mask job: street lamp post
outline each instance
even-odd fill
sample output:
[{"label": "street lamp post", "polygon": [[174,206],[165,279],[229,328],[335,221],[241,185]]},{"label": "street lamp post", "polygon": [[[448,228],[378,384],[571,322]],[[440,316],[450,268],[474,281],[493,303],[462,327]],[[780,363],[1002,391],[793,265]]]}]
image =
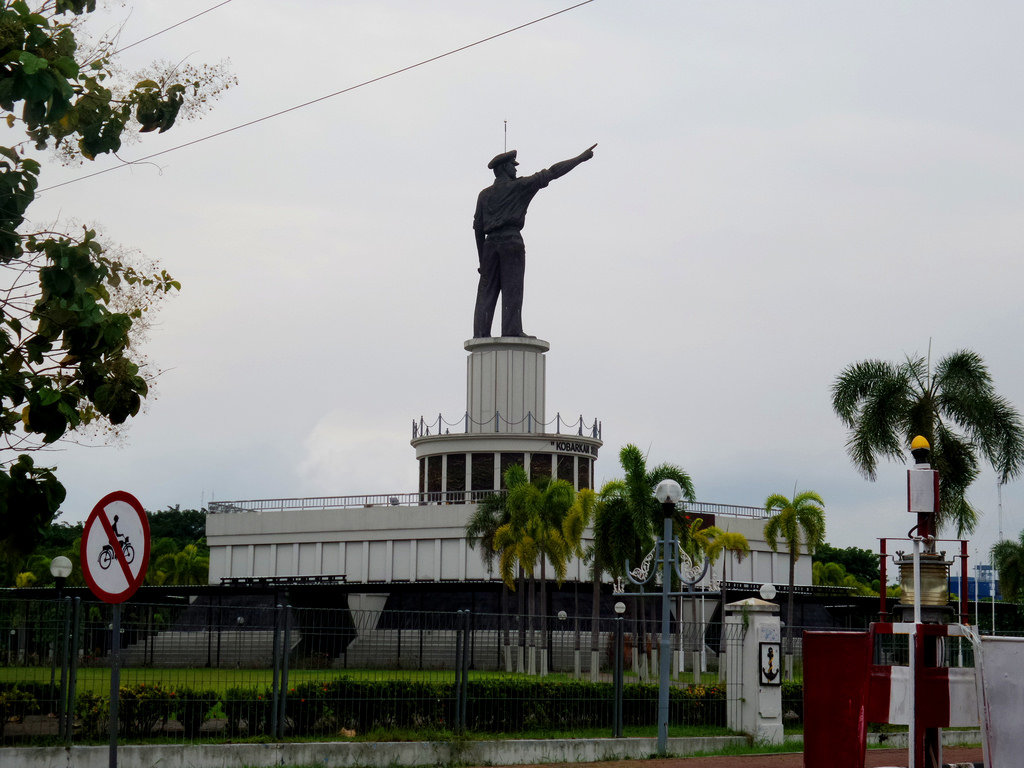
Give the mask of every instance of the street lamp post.
[{"label": "street lamp post", "polygon": [[626,608],[625,604],[620,601],[615,603],[614,608],[616,614],[615,625],[615,648],[614,681],[613,738],[622,738],[623,734],[623,676],[624,672],[623,623],[623,614]]},{"label": "street lamp post", "polygon": [[682,489],[675,480],[662,480],[655,489],[655,496],[662,506],[663,522],[662,555],[662,625],[659,648],[659,711],[658,734],[658,754],[667,755],[668,720],[669,716],[669,690],[671,647],[671,617],[670,613],[671,575],[668,565],[670,555],[674,561],[676,556],[675,549],[678,543],[673,536],[673,517],[676,505],[682,497]]},{"label": "street lamp post", "polygon": [[[565,655],[564,651],[565,647],[565,629],[567,617],[567,612],[564,610],[559,610],[557,614],[560,640],[559,645],[559,657],[563,659]],[[554,654],[554,643],[549,641],[548,645],[550,653]],[[552,657],[551,670],[556,671],[554,660]]]},{"label": "street lamp post", "polygon": [[[659,755],[667,755],[669,707],[669,687],[671,656],[671,623],[670,598],[679,595],[695,596],[694,588],[706,575],[710,561],[704,559],[701,568],[696,568],[687,554],[682,550],[673,534],[673,518],[676,507],[682,496],[682,489],[676,481],[667,479],[661,481],[655,490],[655,496],[660,503],[663,515],[663,534],[638,567],[631,570],[627,560],[626,565],[626,575],[631,583],[640,586],[655,579],[657,574],[656,563],[661,565],[661,577],[662,627],[659,648],[659,705],[657,750]],[[687,591],[672,592],[673,572],[678,576]],[[619,581],[616,588],[616,595],[624,592]]]},{"label": "street lamp post", "polygon": [[50,570],[51,574],[55,579],[58,600],[61,598],[64,585],[66,580],[71,574],[73,567],[71,560],[65,556],[57,556],[50,562]]},{"label": "street lamp post", "polygon": [[[56,556],[51,562],[49,567],[51,574],[55,579],[57,594],[56,606],[60,606],[64,583],[72,571],[72,561],[65,556]],[[59,611],[55,610],[53,647],[51,655],[51,665],[50,696],[54,696],[55,684],[55,666],[60,634],[60,620]],[[62,684],[63,682],[63,671],[64,667],[62,665]]]}]

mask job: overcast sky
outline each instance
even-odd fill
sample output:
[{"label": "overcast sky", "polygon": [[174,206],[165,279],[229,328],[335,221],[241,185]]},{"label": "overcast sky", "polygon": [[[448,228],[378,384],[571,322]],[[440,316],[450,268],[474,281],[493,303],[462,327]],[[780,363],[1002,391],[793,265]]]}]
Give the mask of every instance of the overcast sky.
[{"label": "overcast sky", "polygon": [[[549,342],[547,413],[602,421],[605,445],[596,467],[600,483],[619,476],[617,452],[626,441],[688,470],[703,501],[760,506],[768,495],[812,488],[825,498],[829,543],[876,549],[878,536],[900,537],[909,529],[903,464],[883,464],[874,484],[857,475],[845,453],[845,431],[830,409],[829,386],[847,363],[878,358],[973,349],[986,359],[1000,392],[1024,408],[1024,352],[1020,336],[1024,194],[1023,7],[1019,2],[681,2],[677,0],[597,0],[590,4],[419,68],[130,168],[54,189],[30,211],[39,222],[66,216],[97,223],[111,239],[142,250],[184,283],[180,295],[166,303],[145,351],[164,370],[156,395],[120,447],[68,447],[47,457],[69,489],[63,520],[82,520],[105,492],[127,489],[152,510],[224,500],[415,491],[417,465],[410,441],[413,418],[459,420],[465,408],[465,339],[471,336],[477,272],[471,223],[476,194],[494,178],[485,164],[505,146],[519,150],[520,173],[531,173],[599,142],[595,158],[537,195],[528,218],[524,328]],[[208,116],[123,149],[125,160],[177,146],[414,64],[565,8],[571,0],[394,0],[277,2],[236,0],[124,53],[129,68],[157,59],[230,62],[239,81]],[[121,41],[131,43],[217,4],[212,0],[180,0],[112,9],[126,23]],[[984,514],[970,551],[986,553],[997,534],[997,483],[988,471],[969,494]],[[1019,481],[1003,489],[1003,530],[1015,539],[1024,523],[1024,491]],[[118,164],[107,157],[80,168],[46,167],[41,187]]]}]

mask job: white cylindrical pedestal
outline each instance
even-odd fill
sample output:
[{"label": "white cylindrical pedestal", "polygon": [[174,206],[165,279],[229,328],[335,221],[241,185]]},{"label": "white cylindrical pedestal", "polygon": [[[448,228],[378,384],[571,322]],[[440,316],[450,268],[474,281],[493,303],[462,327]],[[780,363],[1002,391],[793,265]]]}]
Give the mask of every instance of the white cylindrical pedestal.
[{"label": "white cylindrical pedestal", "polygon": [[467,406],[470,433],[531,433],[542,432],[545,418],[545,380],[546,370],[544,354],[550,347],[549,343],[539,339],[515,337],[471,339],[465,342],[465,348],[470,354],[467,365]]}]

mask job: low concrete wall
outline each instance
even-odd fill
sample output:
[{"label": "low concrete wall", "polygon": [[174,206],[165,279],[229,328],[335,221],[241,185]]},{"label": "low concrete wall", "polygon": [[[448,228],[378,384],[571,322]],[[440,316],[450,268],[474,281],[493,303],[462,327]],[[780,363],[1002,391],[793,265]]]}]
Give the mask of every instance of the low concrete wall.
[{"label": "low concrete wall", "polygon": [[[449,765],[453,763],[502,766],[521,764],[568,762],[592,762],[621,759],[644,759],[656,753],[656,738],[631,738],[627,739],[590,739],[441,742],[337,742],[317,743],[120,746],[118,750],[118,766],[122,768],[268,768],[279,766],[319,766],[330,768]],[[20,768],[109,768],[109,747],[77,746],[69,749],[54,747],[0,749],[0,764]],[[681,756],[723,749],[729,745],[748,743],[745,736],[726,737],[668,738],[668,750],[673,755]],[[943,730],[943,741],[946,746],[981,743],[981,732]],[[905,733],[887,734],[886,747],[905,748],[908,742]],[[797,752],[802,737],[795,735],[787,737]],[[869,734],[869,743],[878,743],[878,734]]]},{"label": "low concrete wall", "polygon": [[[975,745],[982,743],[982,731],[973,729],[961,730],[942,729],[942,739],[944,747]],[[867,745],[896,749],[906,749],[909,745],[908,731],[885,733],[871,732],[867,733]],[[803,734],[798,734],[786,735],[786,741],[796,745],[803,744]]]},{"label": "low concrete wall", "polygon": [[[268,768],[274,766],[322,766],[326,768],[409,766],[429,766],[459,763],[474,765],[505,765],[560,762],[587,762],[631,758],[647,758],[656,752],[656,738],[532,740],[444,742],[362,742],[188,745],[127,745],[118,748],[118,764],[120,768]],[[107,768],[109,764],[109,747],[78,746],[68,749],[52,747],[0,749],[0,763],[21,768]],[[746,743],[745,737],[707,737],[703,738],[669,738],[668,749],[674,755],[684,755],[720,749],[735,743]]]}]

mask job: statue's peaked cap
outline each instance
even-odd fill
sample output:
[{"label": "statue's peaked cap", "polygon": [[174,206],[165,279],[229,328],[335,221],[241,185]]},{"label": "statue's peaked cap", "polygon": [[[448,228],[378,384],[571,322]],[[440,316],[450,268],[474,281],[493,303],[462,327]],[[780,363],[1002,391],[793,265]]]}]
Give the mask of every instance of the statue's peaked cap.
[{"label": "statue's peaked cap", "polygon": [[517,150],[512,150],[496,155],[488,164],[488,168],[492,170],[498,166],[509,161],[516,162]]}]

